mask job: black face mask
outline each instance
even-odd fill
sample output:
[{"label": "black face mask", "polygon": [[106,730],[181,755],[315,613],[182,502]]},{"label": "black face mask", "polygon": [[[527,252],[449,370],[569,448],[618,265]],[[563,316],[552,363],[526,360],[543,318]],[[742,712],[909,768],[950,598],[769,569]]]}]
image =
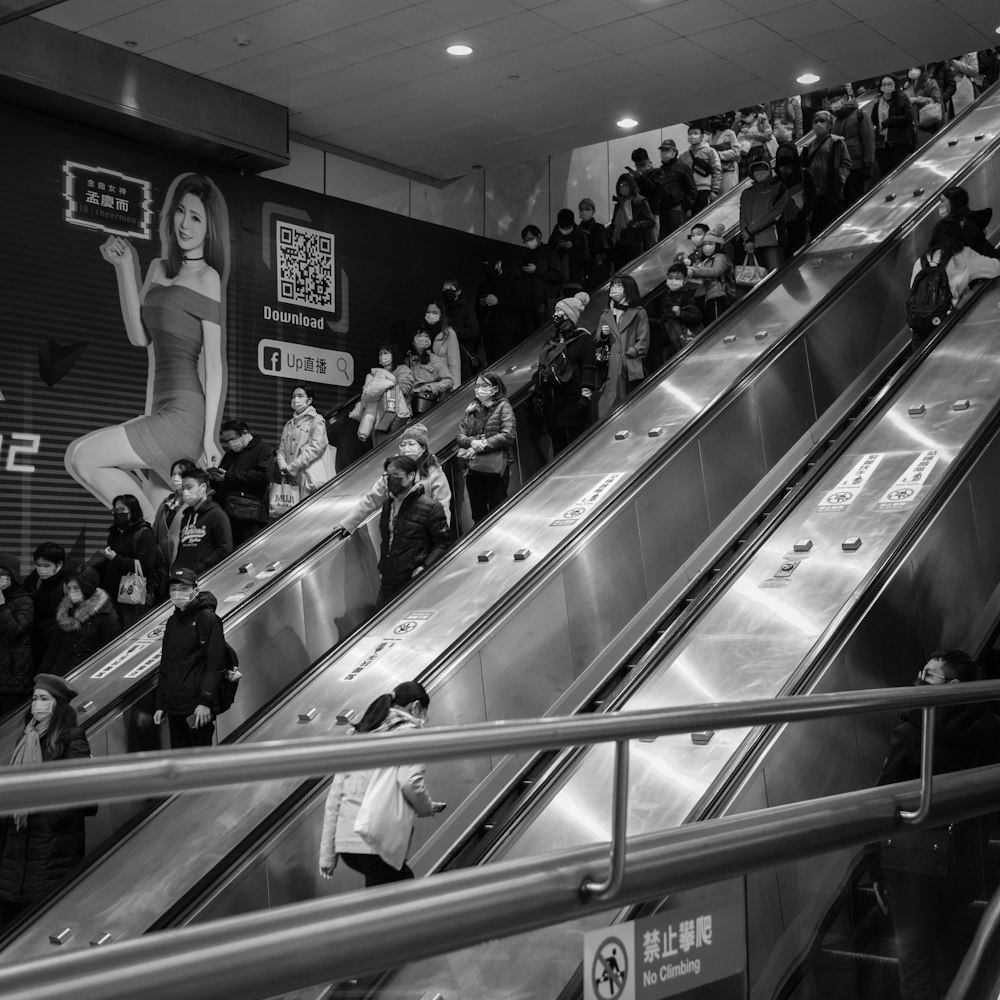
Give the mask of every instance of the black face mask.
[{"label": "black face mask", "polygon": [[445,301],[450,302],[456,301],[458,297],[458,293],[456,289],[447,288],[443,290],[442,295]]},{"label": "black face mask", "polygon": [[113,515],[114,523],[116,527],[124,527],[128,525],[130,521],[130,514],[115,512]]}]

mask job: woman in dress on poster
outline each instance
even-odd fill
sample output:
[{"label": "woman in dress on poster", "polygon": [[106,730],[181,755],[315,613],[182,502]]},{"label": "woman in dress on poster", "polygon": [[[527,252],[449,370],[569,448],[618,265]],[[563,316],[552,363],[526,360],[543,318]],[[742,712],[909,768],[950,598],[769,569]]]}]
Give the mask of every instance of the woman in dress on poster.
[{"label": "woman in dress on poster", "polygon": [[125,422],[89,432],[68,445],[65,466],[74,479],[109,508],[115,495],[135,492],[138,483],[144,518],[150,521],[169,490],[171,466],[179,457],[195,455],[203,467],[217,465],[220,452],[217,436],[226,389],[225,296],[229,257],[228,218],[224,199],[212,180],[191,172],[177,176],[168,188],[160,221],[161,256],[152,261],[141,286],[138,254],[129,240],[113,234],[100,247],[101,256],[115,268],[124,326],[130,343],[150,352],[146,414]]}]

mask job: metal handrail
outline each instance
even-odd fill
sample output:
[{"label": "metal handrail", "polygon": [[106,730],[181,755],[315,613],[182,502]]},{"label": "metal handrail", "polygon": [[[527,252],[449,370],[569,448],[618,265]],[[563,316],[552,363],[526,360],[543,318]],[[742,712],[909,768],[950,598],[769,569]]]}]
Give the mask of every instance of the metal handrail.
[{"label": "metal handrail", "polygon": [[154,752],[0,769],[0,800],[4,814],[212,789],[218,787],[294,777],[311,777],[352,770],[368,770],[419,760],[425,762],[559,748],[749,726],[805,721],[900,708],[920,709],[1000,699],[1000,680],[716,703],[659,710],[613,713],[606,716],[560,717],[437,728],[400,735],[388,733],[355,737],[328,737],[215,747],[211,749]]},{"label": "metal handrail", "polygon": [[[631,840],[626,853],[627,864],[618,893],[595,904],[580,897],[579,886],[605,857],[605,848],[598,846],[452,872],[222,920],[0,967],[0,997],[10,1000],[133,1000],[139,982],[144,1000],[197,1000],[229,996],[260,1000],[308,986],[372,972],[552,924],[850,846],[884,839],[898,828],[898,804],[917,799],[916,781],[879,787],[717,819]],[[1000,765],[941,775],[930,820],[936,825],[973,816],[991,809],[1000,773]]]}]

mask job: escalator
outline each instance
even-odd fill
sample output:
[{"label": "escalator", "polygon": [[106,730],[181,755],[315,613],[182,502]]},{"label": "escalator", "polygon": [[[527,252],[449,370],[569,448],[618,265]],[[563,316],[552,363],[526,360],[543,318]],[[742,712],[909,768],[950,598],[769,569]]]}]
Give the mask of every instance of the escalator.
[{"label": "escalator", "polygon": [[[785,504],[770,527],[719,584],[716,596],[678,627],[661,656],[611,698],[606,708],[639,711],[656,707],[906,685],[934,648],[980,647],[1000,616],[1000,521],[995,500],[1000,484],[1000,393],[996,377],[995,328],[998,288],[985,288],[901,385],[859,425],[830,466]],[[868,787],[876,779],[896,717],[883,713],[756,729],[670,737],[631,745],[629,835]],[[747,913],[745,967],[750,998],[892,996],[892,959],[873,955],[868,982],[802,971],[838,894],[848,891],[859,852],[847,850],[746,875],[741,889]],[[499,941],[424,961],[389,974],[367,990],[357,983],[298,996],[419,996],[424,989],[444,997],[572,997],[581,995],[581,933],[653,911],[651,906]],[[476,862],[507,861],[579,846],[609,836],[613,751],[606,746],[558,755],[523,788],[521,807],[501,818]],[[872,938],[885,937],[885,926],[871,928]]]},{"label": "escalator", "polygon": [[[572,450],[573,468],[561,459],[547,476],[425,577],[406,605],[376,619],[372,629],[350,641],[245,734],[255,740],[311,735],[362,709],[370,698],[425,663],[436,717],[458,722],[542,713],[607,651],[639,609],[683,579],[707,534],[735,516],[750,476],[778,469],[790,439],[808,438],[818,413],[825,414],[847,386],[868,381],[871,358],[898,346],[902,296],[896,278],[925,239],[932,191],[955,174],[949,156],[959,157],[996,112],[987,104],[952,145],[924,151],[913,165],[931,194],[883,202],[877,195],[760,292],[758,302],[737,310],[685,355],[661,380],[652,380],[613,419]],[[216,913],[302,898],[315,893],[314,851],[272,829],[272,817],[313,798],[315,787],[277,782],[227,793],[171,800],[119,842],[7,949],[11,957],[46,950],[55,924],[71,928],[71,947],[108,933],[116,940],[207,908],[203,883],[229,871],[233,858],[264,837],[272,837],[268,858],[247,856],[243,880],[226,879],[226,890],[212,895]],[[692,448],[706,464],[723,440],[739,455],[760,454],[760,461],[730,484],[728,509],[717,488],[726,463],[699,473],[700,499],[675,493],[677,514],[701,505],[701,525],[692,522],[681,538],[662,539],[662,506],[672,484],[691,483],[680,474]],[[459,803],[489,770],[489,763],[471,762],[447,775],[445,798]],[[143,858],[168,856],[172,862],[154,888],[136,884],[133,874]],[[993,168],[985,151],[962,180],[976,201]],[[591,581],[603,558],[615,568],[616,591],[597,591]],[[560,516],[604,483],[610,485],[575,518]],[[690,419],[719,395],[712,418]],[[768,390],[779,390],[776,408],[767,412]],[[608,450],[619,449],[612,457],[623,471],[608,472]],[[673,433],[680,441],[665,449],[658,439]],[[740,331],[746,343],[733,347],[730,329]],[[902,190],[915,181],[904,170],[898,177]],[[751,448],[739,434],[748,430],[758,435]],[[531,558],[551,552],[535,573]],[[749,371],[729,391],[734,371]],[[524,663],[538,668],[524,684]],[[483,581],[484,569],[504,571]]]}]

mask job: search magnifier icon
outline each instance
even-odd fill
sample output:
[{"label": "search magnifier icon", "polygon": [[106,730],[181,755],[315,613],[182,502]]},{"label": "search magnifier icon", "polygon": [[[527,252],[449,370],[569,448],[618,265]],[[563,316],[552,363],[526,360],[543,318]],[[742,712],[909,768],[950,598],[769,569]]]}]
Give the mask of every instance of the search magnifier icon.
[{"label": "search magnifier icon", "polygon": [[337,358],[336,366],[339,371],[346,376],[348,375],[348,366],[347,359],[343,357]]}]

